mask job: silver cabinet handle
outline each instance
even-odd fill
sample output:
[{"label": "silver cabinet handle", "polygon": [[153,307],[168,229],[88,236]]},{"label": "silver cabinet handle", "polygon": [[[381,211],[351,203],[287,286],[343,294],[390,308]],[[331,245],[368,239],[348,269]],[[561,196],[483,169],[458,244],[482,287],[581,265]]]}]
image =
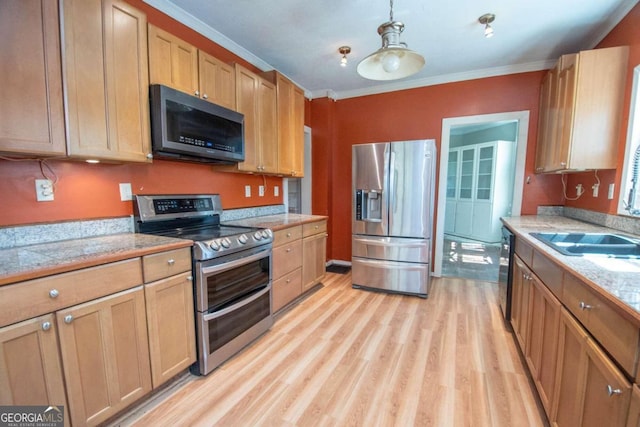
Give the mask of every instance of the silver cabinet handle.
[{"label": "silver cabinet handle", "polygon": [[286,235],[286,237],[291,237],[291,233],[289,231]]},{"label": "silver cabinet handle", "polygon": [[59,295],[59,291],[56,289],[51,289],[49,292],[50,299],[51,298],[57,298]]},{"label": "silver cabinet handle", "polygon": [[585,303],[586,302],[581,301],[579,304],[579,308],[582,310],[589,310],[593,308],[593,306]]},{"label": "silver cabinet handle", "polygon": [[197,89],[194,93],[195,96],[199,96],[200,94],[200,93]]},{"label": "silver cabinet handle", "polygon": [[292,249],[291,248],[287,248],[286,250],[287,254],[289,251],[290,253]]},{"label": "silver cabinet handle", "polygon": [[607,385],[607,392],[609,397],[611,397],[614,395],[618,395],[622,394],[622,390],[618,389],[613,389],[611,385]]},{"label": "silver cabinet handle", "polygon": [[72,323],[73,319],[74,319],[72,315],[69,314],[64,317],[64,321],[67,325],[68,324]]},{"label": "silver cabinet handle", "polygon": [[291,279],[287,279],[286,282],[286,283],[290,283],[291,281]]},{"label": "silver cabinet handle", "polygon": [[189,276],[185,279],[188,281],[193,281],[193,276]]},{"label": "silver cabinet handle", "polygon": [[208,99],[208,95],[206,94],[207,93],[203,94],[203,98],[205,99]]},{"label": "silver cabinet handle", "polygon": [[47,331],[50,330],[51,326],[51,322],[46,321],[48,322],[42,322],[42,329],[43,331]]},{"label": "silver cabinet handle", "polygon": [[319,225],[317,225],[316,224],[315,229],[319,229]]},{"label": "silver cabinet handle", "polygon": [[152,153],[148,153],[146,156],[147,159],[153,159],[153,155]]},{"label": "silver cabinet handle", "polygon": [[171,266],[175,264],[175,260],[173,259],[169,259],[167,262],[168,265]]}]

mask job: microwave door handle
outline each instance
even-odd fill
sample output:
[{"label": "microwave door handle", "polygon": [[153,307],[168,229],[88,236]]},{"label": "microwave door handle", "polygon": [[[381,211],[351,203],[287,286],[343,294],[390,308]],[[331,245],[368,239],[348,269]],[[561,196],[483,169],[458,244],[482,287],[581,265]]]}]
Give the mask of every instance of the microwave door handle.
[{"label": "microwave door handle", "polygon": [[214,319],[225,315],[251,303],[270,291],[272,286],[269,283],[269,285],[259,292],[258,292],[250,297],[222,310],[211,313],[203,316],[203,320],[207,322]]},{"label": "microwave door handle", "polygon": [[221,272],[226,271],[251,262],[256,261],[270,255],[271,250],[265,251],[243,258],[229,262],[218,265],[202,268],[201,273],[204,275],[208,275]]}]

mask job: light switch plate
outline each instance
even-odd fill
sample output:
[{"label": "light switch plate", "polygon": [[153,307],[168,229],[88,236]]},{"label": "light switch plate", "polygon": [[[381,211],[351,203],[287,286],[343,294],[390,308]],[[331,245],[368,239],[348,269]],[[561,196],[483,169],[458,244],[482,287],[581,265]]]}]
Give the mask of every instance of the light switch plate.
[{"label": "light switch plate", "polygon": [[119,185],[120,193],[120,197],[121,201],[128,201],[132,200],[132,188],[130,183],[120,183]]},{"label": "light switch plate", "polygon": [[279,196],[279,186],[274,186],[274,196],[277,197]]}]

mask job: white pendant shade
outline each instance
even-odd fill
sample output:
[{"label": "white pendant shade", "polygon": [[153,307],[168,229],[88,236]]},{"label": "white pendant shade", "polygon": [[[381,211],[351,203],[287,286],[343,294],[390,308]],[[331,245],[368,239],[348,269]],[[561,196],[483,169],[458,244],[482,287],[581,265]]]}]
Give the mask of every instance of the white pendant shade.
[{"label": "white pendant shade", "polygon": [[417,53],[407,48],[401,47],[383,47],[367,57],[358,64],[357,71],[362,77],[372,80],[391,80],[400,79],[415,74],[424,66],[425,62],[424,58]]}]

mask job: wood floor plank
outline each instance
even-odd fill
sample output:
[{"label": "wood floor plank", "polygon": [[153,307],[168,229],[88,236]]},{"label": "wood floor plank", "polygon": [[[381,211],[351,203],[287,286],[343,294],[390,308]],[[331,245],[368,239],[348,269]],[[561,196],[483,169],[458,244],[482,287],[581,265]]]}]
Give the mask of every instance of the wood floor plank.
[{"label": "wood floor plank", "polygon": [[497,303],[497,284],[452,278],[434,279],[429,299],[352,289],[349,274],[328,274],[322,287],[278,317],[271,330],[206,377],[189,377],[181,380],[184,384],[171,388],[171,393],[161,394],[111,424],[126,426],[416,426],[543,426],[544,422],[510,332],[506,328]]}]

